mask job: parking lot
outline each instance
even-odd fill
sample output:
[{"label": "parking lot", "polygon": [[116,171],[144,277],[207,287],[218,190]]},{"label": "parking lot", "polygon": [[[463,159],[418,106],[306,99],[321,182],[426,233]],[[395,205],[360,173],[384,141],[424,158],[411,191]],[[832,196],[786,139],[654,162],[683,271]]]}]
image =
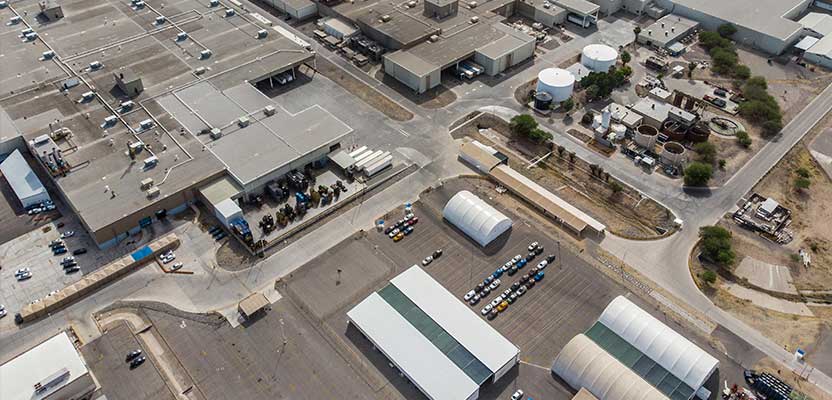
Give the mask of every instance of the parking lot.
[{"label": "parking lot", "polygon": [[135,400],[162,400],[174,398],[150,357],[138,367],[131,369],[125,358],[128,353],[136,349],[141,349],[147,354],[129,328],[126,322],[119,322],[99,338],[82,347],[81,351],[88,367],[92,372],[102,387],[103,394],[109,399],[114,400],[126,399]]},{"label": "parking lot", "polygon": [[[54,211],[33,216],[29,216],[17,197],[9,183],[4,176],[0,172],[0,219],[3,223],[0,226],[0,245],[1,245],[23,234],[38,228],[61,216],[60,211]],[[50,193],[55,193],[48,181],[40,166],[27,154],[29,153],[22,153],[32,169],[45,184]],[[60,207],[60,200],[53,197],[53,201]],[[2,162],[2,157],[0,157],[0,162]],[[0,262],[0,265],[6,266]]]}]

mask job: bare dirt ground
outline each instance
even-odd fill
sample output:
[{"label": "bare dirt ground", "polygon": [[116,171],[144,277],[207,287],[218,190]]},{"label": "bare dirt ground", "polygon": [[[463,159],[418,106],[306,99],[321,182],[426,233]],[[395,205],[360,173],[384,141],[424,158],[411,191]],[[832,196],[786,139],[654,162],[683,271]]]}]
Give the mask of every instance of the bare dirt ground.
[{"label": "bare dirt ground", "polygon": [[[454,136],[469,136],[488,144],[494,144],[510,155],[510,166],[530,178],[575,206],[606,224],[609,231],[617,235],[635,239],[654,239],[663,235],[656,231],[656,227],[661,227],[672,231],[672,222],[675,218],[671,212],[651,199],[642,197],[635,189],[621,183],[622,190],[616,194],[605,179],[593,176],[589,165],[578,157],[571,160],[566,152],[559,156],[556,149],[549,158],[534,168],[527,170],[528,160],[551,151],[548,147],[512,136],[507,124],[499,118],[484,113],[474,122],[456,131]],[[485,136],[479,133],[478,128],[489,128],[500,135]]]},{"label": "bare dirt ground", "polygon": [[406,121],[413,118],[413,114],[409,111],[382,93],[338,67],[324,57],[317,57],[317,71],[342,87],[369,105],[393,119],[399,121]]},{"label": "bare dirt ground", "polygon": [[[801,249],[808,251],[812,259],[810,268],[804,268],[793,262],[792,273],[797,289],[820,290],[832,290],[832,214],[832,182],[816,163],[807,149],[807,145],[814,137],[825,129],[832,126],[832,113],[810,132],[803,141],[796,146],[787,155],[753,190],[764,196],[773,197],[784,206],[791,209],[793,222],[789,227],[795,234],[794,240],[783,248],[782,253],[789,258]],[[811,186],[807,189],[801,190],[795,189],[794,184],[797,177],[796,169],[805,167],[810,173]]]},{"label": "bare dirt ground", "polygon": [[795,389],[810,397],[814,400],[828,400],[832,399],[832,395],[829,394],[809,383],[792,371],[782,371],[780,364],[766,356],[756,364],[753,369],[759,372],[769,372],[791,386]]},{"label": "bare dirt ground", "polygon": [[448,89],[445,85],[441,84],[421,94],[416,94],[413,90],[379,69],[373,76],[378,80],[391,88],[400,94],[416,104],[427,109],[437,109],[442,108],[451,104],[458,99],[453,91]]}]

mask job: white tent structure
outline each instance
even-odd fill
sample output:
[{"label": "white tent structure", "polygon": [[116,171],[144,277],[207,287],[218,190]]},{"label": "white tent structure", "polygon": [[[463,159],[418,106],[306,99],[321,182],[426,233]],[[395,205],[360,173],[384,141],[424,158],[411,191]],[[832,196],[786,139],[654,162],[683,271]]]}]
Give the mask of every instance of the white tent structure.
[{"label": "white tent structure", "polygon": [[552,371],[559,376],[570,386],[575,389],[585,388],[600,400],[668,400],[665,396],[605,351],[583,334],[579,334],[569,341],[557,356],[552,367]]},{"label": "white tent structure", "polygon": [[449,200],[443,211],[443,217],[482,246],[486,246],[512,226],[512,221],[496,209],[468,191],[460,191]]},{"label": "white tent structure", "polygon": [[623,296],[617,296],[607,307],[599,318],[599,322],[664,369],[696,391],[702,387],[718,366],[718,360],[639,307]]},{"label": "white tent structure", "polygon": [[31,168],[22,155],[19,150],[14,150],[0,165],[0,171],[7,180],[20,201],[24,207],[40,204],[51,199],[46,189]]}]

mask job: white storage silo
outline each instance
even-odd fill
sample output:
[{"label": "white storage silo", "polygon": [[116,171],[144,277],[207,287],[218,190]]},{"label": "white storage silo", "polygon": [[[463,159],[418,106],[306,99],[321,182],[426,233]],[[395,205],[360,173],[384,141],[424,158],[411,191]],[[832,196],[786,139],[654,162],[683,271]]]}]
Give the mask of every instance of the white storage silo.
[{"label": "white storage silo", "polygon": [[564,69],[556,68],[547,68],[539,72],[536,91],[549,93],[552,97],[552,101],[556,103],[563,102],[572,96],[575,79],[571,72]]},{"label": "white storage silo", "polygon": [[581,64],[582,64],[594,72],[607,72],[610,68],[614,66],[618,57],[618,52],[610,46],[599,44],[592,44],[585,47],[582,52],[581,59]]}]

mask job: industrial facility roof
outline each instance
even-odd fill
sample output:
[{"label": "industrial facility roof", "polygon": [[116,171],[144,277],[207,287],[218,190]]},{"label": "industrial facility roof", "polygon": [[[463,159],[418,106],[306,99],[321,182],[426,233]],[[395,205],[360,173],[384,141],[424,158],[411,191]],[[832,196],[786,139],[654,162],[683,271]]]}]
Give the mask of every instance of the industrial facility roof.
[{"label": "industrial facility roof", "polygon": [[631,109],[631,110],[651,119],[661,122],[665,121],[672,111],[682,119],[691,121],[695,119],[694,115],[690,113],[663,101],[659,101],[650,97],[646,97],[635,103]]},{"label": "industrial facility roof", "polygon": [[48,194],[46,189],[20,152],[19,150],[14,150],[7,158],[0,163],[0,171],[9,183],[14,192],[21,201],[33,197]]},{"label": "industrial facility roof", "polygon": [[439,66],[429,63],[410,52],[405,50],[400,50],[383,56],[386,58],[417,76],[421,77],[429,74],[438,69]]},{"label": "industrial facility roof", "polygon": [[[635,370],[646,368],[651,361],[677,378],[695,391],[702,386],[718,366],[718,361],[712,356],[636,305],[623,296],[617,296],[605,309],[598,321],[625,342],[630,344],[634,349],[646,356],[650,360],[639,360],[631,367]],[[651,376],[654,369],[659,375],[660,368],[650,368]]]},{"label": "industrial facility roof", "polygon": [[832,35],[827,35],[812,46],[807,52],[824,56],[829,59],[832,59]]},{"label": "industrial facility roof", "polygon": [[245,298],[239,303],[238,307],[241,312],[245,317],[249,317],[270,304],[268,300],[265,295],[259,292],[255,292]]},{"label": "industrial facility roof", "polygon": [[[0,367],[0,399],[7,400],[37,400],[42,399],[55,392],[58,388],[67,386],[82,376],[88,373],[87,367],[66,332],[61,332],[10,360]],[[53,389],[39,395],[35,395],[34,385],[66,367],[70,376]]]},{"label": "industrial facility roof", "polygon": [[810,36],[806,36],[798,42],[795,46],[797,49],[805,51],[809,50],[809,49],[821,40],[817,38]]},{"label": "industrial facility roof", "polygon": [[642,30],[639,35],[639,39],[643,41],[650,41],[660,47],[662,47],[675,42],[692,29],[698,26],[698,22],[673,14],[668,14]]},{"label": "industrial facility roof", "polygon": [[505,33],[505,35],[477,49],[477,52],[491,59],[496,59],[516,50],[521,47],[534,42],[536,38],[503,24],[493,25],[496,29]]},{"label": "industrial facility roof", "polygon": [[460,157],[470,163],[480,171],[487,174],[492,168],[500,164],[501,160],[495,156],[493,152],[489,152],[476,144],[479,142],[473,141],[466,141],[460,145]]},{"label": "industrial facility roof", "polygon": [[475,241],[482,246],[486,246],[510,228],[512,224],[511,220],[503,214],[470,192],[464,190],[457,193],[448,201],[443,210],[443,217]]},{"label": "industrial facility roof", "polygon": [[491,170],[492,177],[506,187],[540,208],[544,209],[546,213],[554,216],[576,231],[581,232],[587,227],[592,228],[595,232],[600,233],[606,229],[605,225],[595,219],[549,191],[506,165],[499,165]]},{"label": "industrial facility roof", "polygon": [[832,16],[821,13],[811,12],[798,21],[805,29],[812,31],[821,36],[832,34]]},{"label": "industrial facility roof", "polygon": [[347,313],[348,318],[363,334],[367,336],[378,349],[423,392],[433,399],[468,399],[480,386],[472,380],[433,343],[410,322],[377,293],[373,293]]},{"label": "industrial facility roof", "polygon": [[600,9],[600,6],[586,0],[554,0],[553,2],[558,5],[570,11],[584,16],[593,15],[597,13]]},{"label": "industrial facility roof", "polygon": [[238,196],[242,190],[238,184],[230,177],[224,174],[223,176],[207,184],[199,189],[202,194],[211,205],[216,205],[227,199],[234,198]]},{"label": "industrial facility roof", "polygon": [[611,113],[611,118],[616,121],[618,121],[628,127],[634,128],[642,121],[643,117],[639,114],[630,110],[624,106],[620,104],[616,103],[610,103],[607,107]]},{"label": "industrial facility roof", "polygon": [[[417,41],[433,34],[437,34],[442,30],[432,20],[419,14],[413,15],[403,10],[396,6],[384,3],[379,3],[369,9],[365,9],[355,13],[353,18],[395,40],[402,46],[407,47],[413,44]],[[421,4],[417,6],[420,11],[423,7]],[[381,19],[385,16],[385,20]]]},{"label": "industrial facility roof", "polygon": [[754,31],[768,35],[780,40],[786,40],[802,28],[801,24],[783,17],[802,4],[805,0],[744,0],[724,1],[702,0],[670,0],[674,3]]}]

